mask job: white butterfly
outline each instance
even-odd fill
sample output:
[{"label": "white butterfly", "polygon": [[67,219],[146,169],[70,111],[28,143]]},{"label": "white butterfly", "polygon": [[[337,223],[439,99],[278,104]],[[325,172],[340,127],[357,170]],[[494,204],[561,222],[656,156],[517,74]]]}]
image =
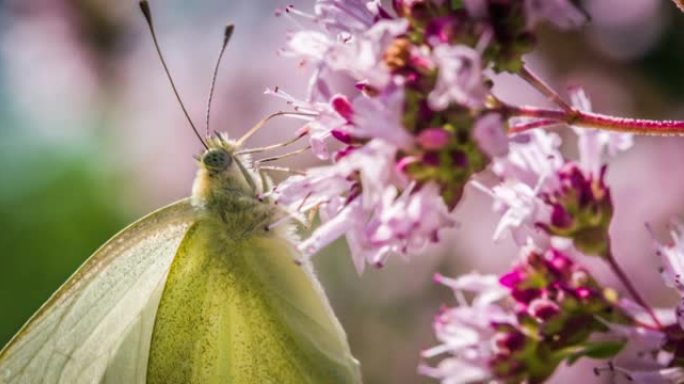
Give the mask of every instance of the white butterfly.
[{"label": "white butterfly", "polygon": [[[267,178],[251,168],[249,159],[238,150],[253,130],[236,142],[223,137],[206,140],[206,150],[200,159],[191,199],[182,200],[142,218],[109,240],[49,299],[0,353],[0,383],[360,383],[358,364],[351,354],[344,331],[337,320],[308,262],[296,263],[297,254],[287,233],[287,226],[270,226],[282,215],[272,202],[257,198],[267,187]],[[152,29],[146,2],[140,4]]]}]

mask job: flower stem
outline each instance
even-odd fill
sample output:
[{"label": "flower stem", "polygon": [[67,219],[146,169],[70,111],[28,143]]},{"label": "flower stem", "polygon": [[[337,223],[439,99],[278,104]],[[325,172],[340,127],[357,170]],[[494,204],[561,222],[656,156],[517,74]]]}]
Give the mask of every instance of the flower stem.
[{"label": "flower stem", "polygon": [[636,302],[645,309],[658,329],[662,329],[663,327],[653,310],[635,288],[631,281],[615,259],[611,251],[609,251],[607,256],[603,258],[608,262],[611,269],[625,287]]},{"label": "flower stem", "polygon": [[539,120],[535,120],[533,121],[509,126],[509,132],[514,133],[522,132],[533,129],[538,128],[550,128],[564,123],[557,120],[551,119],[541,119]]},{"label": "flower stem", "polygon": [[[509,117],[513,116],[550,119],[555,120],[578,127],[593,128],[611,131],[649,135],[684,135],[684,121],[680,120],[658,120],[626,118],[581,111],[574,109],[570,112],[558,110],[524,106],[515,106],[505,105],[500,107]],[[523,126],[516,129],[511,129],[510,133],[518,133],[532,128]]]},{"label": "flower stem", "polygon": [[537,90],[548,98],[567,113],[573,113],[573,109],[568,103],[564,101],[558,93],[557,93],[540,78],[530,71],[527,66],[523,66],[523,67],[519,74],[520,76]]}]

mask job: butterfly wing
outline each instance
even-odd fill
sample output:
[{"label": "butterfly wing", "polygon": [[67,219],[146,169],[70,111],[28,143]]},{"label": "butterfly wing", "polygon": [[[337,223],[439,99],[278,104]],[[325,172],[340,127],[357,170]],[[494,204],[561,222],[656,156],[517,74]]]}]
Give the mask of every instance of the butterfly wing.
[{"label": "butterfly wing", "polygon": [[272,238],[255,238],[246,259],[256,278],[267,293],[269,304],[287,327],[295,340],[298,348],[306,355],[306,361],[314,365],[316,369],[303,365],[299,367],[301,371],[310,373],[307,383],[360,383],[361,379],[358,361],[353,356],[349,347],[346,334],[333,311],[309,261],[296,264],[294,260],[299,260],[298,252],[289,241],[281,237]]},{"label": "butterfly wing", "polygon": [[[195,214],[188,200],[182,200],[149,215],[126,228],[107,242],[89,258],[67,282],[49,299],[0,353],[0,383],[90,383],[103,381],[120,382],[118,371],[124,370],[145,372],[149,342],[155,311],[170,264],[183,237],[195,218]],[[147,331],[147,338],[142,336]]]},{"label": "butterfly wing", "polygon": [[227,238],[225,227],[206,221],[198,221],[188,230],[171,267],[156,318],[148,367],[148,383],[280,383],[360,383],[357,363],[351,354],[344,334],[309,267],[296,265],[291,253],[292,248],[284,238],[277,236],[249,236],[244,239]]}]

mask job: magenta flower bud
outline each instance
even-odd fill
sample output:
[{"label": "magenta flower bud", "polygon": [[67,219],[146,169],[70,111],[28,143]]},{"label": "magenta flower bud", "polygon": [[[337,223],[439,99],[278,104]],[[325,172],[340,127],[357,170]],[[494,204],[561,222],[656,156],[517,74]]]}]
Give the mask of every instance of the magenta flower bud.
[{"label": "magenta flower bud", "polygon": [[438,154],[429,152],[428,153],[424,153],[422,157],[422,161],[425,165],[430,166],[436,167],[440,165],[440,160]]},{"label": "magenta flower bud", "polygon": [[521,332],[515,331],[511,331],[507,332],[497,333],[494,338],[494,342],[496,346],[502,353],[509,354],[523,348],[525,344],[525,336]]},{"label": "magenta flower bud", "polygon": [[419,133],[417,140],[420,145],[424,148],[428,150],[439,150],[445,147],[449,142],[450,137],[450,133],[440,127],[426,129]]},{"label": "magenta flower bud", "polygon": [[406,85],[409,86],[413,86],[417,84],[420,80],[420,76],[418,73],[414,72],[411,72],[406,74]]},{"label": "magenta flower bud", "polygon": [[524,280],[524,272],[519,268],[515,268],[510,272],[504,275],[499,278],[499,283],[507,288],[514,289],[518,284]]},{"label": "magenta flower bud", "polygon": [[573,285],[577,287],[580,286],[584,286],[590,283],[591,279],[591,278],[588,273],[584,270],[577,270],[572,273],[571,277],[571,281]]},{"label": "magenta flower bud", "polygon": [[553,226],[561,228],[566,228],[571,226],[573,221],[572,217],[567,211],[561,204],[555,203],[552,207],[552,211],[550,219]]},{"label": "magenta flower bud", "polygon": [[574,163],[567,163],[559,172],[559,177],[563,182],[565,188],[572,189],[577,195],[578,202],[581,207],[591,203],[594,199],[592,188],[592,181],[586,177],[580,168]]},{"label": "magenta flower bud", "polygon": [[351,144],[353,140],[352,141],[352,136],[347,132],[338,129],[335,129],[331,130],[331,135],[335,138],[341,142],[345,144]]},{"label": "magenta flower bud", "polygon": [[419,71],[426,71],[432,69],[433,66],[431,61],[430,61],[426,58],[422,56],[416,55],[412,55],[410,58],[410,62],[411,66],[415,68]]},{"label": "magenta flower bud", "polygon": [[542,291],[538,289],[532,288],[527,289],[515,289],[511,292],[511,296],[518,302],[528,304],[534,300],[542,296]]},{"label": "magenta flower bud", "polygon": [[528,308],[529,314],[539,321],[544,322],[549,320],[560,312],[559,306],[555,303],[547,299],[534,299],[530,304]]},{"label": "magenta flower bud", "polygon": [[589,298],[593,296],[593,292],[588,288],[584,287],[580,287],[575,290],[575,295],[579,298],[583,300],[589,299]]},{"label": "magenta flower bud", "polygon": [[553,249],[551,257],[548,262],[549,268],[558,275],[562,275],[569,272],[573,265],[573,262],[559,251]]},{"label": "magenta flower bud", "polygon": [[342,95],[334,95],[331,101],[332,108],[343,118],[348,121],[352,121],[353,113],[353,108],[346,96]]},{"label": "magenta flower bud", "polygon": [[402,0],[392,0],[391,4],[393,9],[397,14],[399,16],[403,16],[404,14],[404,5]]},{"label": "magenta flower bud", "polygon": [[406,156],[402,158],[395,164],[395,169],[399,172],[404,174],[407,172],[407,168],[412,164],[419,162],[417,158],[413,156]]},{"label": "magenta flower bud", "polygon": [[335,153],[335,161],[338,161],[356,150],[357,149],[353,146],[348,146],[340,150]]},{"label": "magenta flower bud", "polygon": [[452,16],[443,16],[432,20],[428,25],[426,29],[426,38],[433,43],[448,43],[455,34],[457,34],[457,29],[458,20]]},{"label": "magenta flower bud", "polygon": [[469,162],[468,159],[467,155],[462,151],[458,150],[454,150],[450,152],[452,161],[452,163],[456,166],[463,168],[467,167]]}]

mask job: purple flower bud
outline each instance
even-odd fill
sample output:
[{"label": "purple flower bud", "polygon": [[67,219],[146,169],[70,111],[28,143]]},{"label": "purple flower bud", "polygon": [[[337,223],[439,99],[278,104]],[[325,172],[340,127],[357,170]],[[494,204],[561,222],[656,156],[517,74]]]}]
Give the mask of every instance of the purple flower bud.
[{"label": "purple flower bud", "polygon": [[335,161],[338,161],[343,158],[350,154],[356,150],[356,147],[350,146],[348,146],[336,152],[334,157]]},{"label": "purple flower bud", "polygon": [[500,277],[499,280],[500,284],[508,288],[513,289],[520,283],[524,280],[524,272],[519,268],[515,268],[510,272]]},{"label": "purple flower bud", "polygon": [[551,251],[551,256],[548,260],[548,268],[558,276],[561,276],[566,274],[570,271],[574,264],[570,259],[559,251],[555,249]]},{"label": "purple flower bud", "polygon": [[450,135],[447,131],[440,127],[426,129],[420,132],[417,139],[418,143],[424,148],[428,150],[438,150],[443,148],[449,143]]},{"label": "purple flower bud", "polygon": [[494,342],[500,353],[509,354],[516,351],[520,350],[524,347],[526,339],[525,335],[518,331],[512,330],[507,332],[497,333],[494,338]]},{"label": "purple flower bud", "polygon": [[331,105],[334,110],[342,117],[349,122],[353,121],[352,120],[353,114],[353,108],[346,96],[342,95],[334,95],[331,101]]},{"label": "purple flower bud", "polygon": [[458,150],[454,150],[450,152],[451,156],[452,162],[454,165],[462,168],[466,168],[467,167],[469,163],[467,155],[462,151]]},{"label": "purple flower bud", "polygon": [[458,20],[452,16],[443,16],[432,20],[428,25],[426,29],[426,37],[429,42],[433,44],[440,43],[448,43],[452,40],[454,36],[458,34],[457,27]]},{"label": "purple flower bud", "polygon": [[431,166],[435,166],[433,167],[439,166],[440,162],[439,155],[436,153],[430,152],[428,152],[423,154],[422,158],[422,162],[426,165]]},{"label": "purple flower bud", "polygon": [[396,163],[395,168],[398,172],[405,174],[407,171],[407,169],[410,165],[415,163],[419,161],[415,156],[407,156],[403,157]]},{"label": "purple flower bud", "polygon": [[582,300],[586,300],[594,296],[594,294],[591,289],[590,289],[586,287],[580,287],[575,290],[575,295]]},{"label": "purple flower bud", "polygon": [[345,144],[349,144],[353,143],[352,136],[348,133],[339,129],[334,129],[332,130],[331,131],[331,135],[335,138],[341,142]]},{"label": "purple flower bud", "polygon": [[572,275],[570,279],[573,285],[573,286],[578,287],[585,286],[589,283],[591,279],[588,273],[584,270],[579,270],[573,271]]},{"label": "purple flower bud", "polygon": [[524,304],[528,304],[533,301],[533,300],[542,296],[542,290],[534,288],[527,289],[515,289],[511,292],[511,296],[517,301]]},{"label": "purple flower bud", "polygon": [[553,226],[561,228],[566,228],[571,226],[573,222],[573,218],[561,204],[556,203],[552,205],[551,219],[550,219]]},{"label": "purple flower bud", "polygon": [[531,302],[528,308],[529,314],[539,321],[544,322],[549,320],[560,312],[559,306],[554,302],[547,299],[536,299]]}]

